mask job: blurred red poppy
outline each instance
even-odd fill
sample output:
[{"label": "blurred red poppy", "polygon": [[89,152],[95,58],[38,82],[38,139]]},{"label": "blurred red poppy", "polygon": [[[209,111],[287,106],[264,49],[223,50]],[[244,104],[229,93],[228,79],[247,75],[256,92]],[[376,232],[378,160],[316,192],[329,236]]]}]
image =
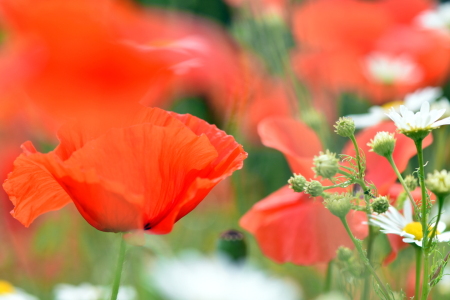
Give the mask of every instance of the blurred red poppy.
[{"label": "blurred red poppy", "polygon": [[126,120],[111,130],[87,128],[75,123],[68,123],[59,130],[60,143],[54,151],[44,154],[37,152],[29,141],[21,146],[24,152],[15,162],[14,170],[5,182],[4,187],[15,207],[11,214],[27,227],[37,217],[46,212],[59,209],[68,203],[73,201],[81,215],[94,227],[102,231],[121,232],[137,229],[144,229],[153,234],[164,234],[171,231],[174,223],[195,208],[217,183],[241,167],[247,155],[233,137],[200,119],[189,115],[180,115],[155,108],[141,110],[132,118]]},{"label": "blurred red poppy", "polygon": [[184,57],[157,47],[144,51],[136,45],[164,39],[158,31],[142,30],[142,23],[148,24],[150,28],[162,27],[162,24],[150,26],[151,22],[156,22],[131,5],[121,1],[101,0],[97,1],[83,0],[60,1],[56,0],[34,1],[25,0],[13,1],[5,0],[0,3],[0,10],[6,36],[0,59],[1,86],[15,87],[24,91],[27,97],[58,118],[76,117],[89,115],[92,110],[96,112],[116,109],[122,110],[126,107],[136,105],[151,89],[161,89],[169,82],[176,69],[175,65],[183,61]]},{"label": "blurred red poppy", "polygon": [[294,55],[295,69],[302,78],[308,82],[313,90],[326,88],[334,92],[350,91],[359,93],[376,103],[395,100],[421,87],[438,85],[444,81],[448,74],[450,67],[449,37],[437,31],[421,28],[416,24],[415,19],[420,13],[431,7],[431,2],[422,0],[407,1],[403,0],[396,1],[388,0],[372,2],[353,0],[321,0],[300,5],[294,15],[294,35],[301,46]]},{"label": "blurred red poppy", "polygon": [[[278,262],[290,262],[301,265],[309,265],[328,262],[335,257],[337,248],[342,245],[352,248],[352,243],[339,219],[331,214],[324,206],[320,198],[310,199],[308,195],[294,192],[285,186],[254,205],[240,220],[240,225],[255,236],[264,254]],[[313,178],[315,173],[311,170],[313,156],[318,154],[322,147],[320,142],[314,131],[302,123],[288,118],[272,117],[262,121],[258,128],[263,144],[281,151],[286,157],[293,172],[302,174],[307,178]],[[367,226],[362,223],[367,220],[364,212],[351,212],[347,218],[353,231],[358,238],[363,239],[367,234]]]}]

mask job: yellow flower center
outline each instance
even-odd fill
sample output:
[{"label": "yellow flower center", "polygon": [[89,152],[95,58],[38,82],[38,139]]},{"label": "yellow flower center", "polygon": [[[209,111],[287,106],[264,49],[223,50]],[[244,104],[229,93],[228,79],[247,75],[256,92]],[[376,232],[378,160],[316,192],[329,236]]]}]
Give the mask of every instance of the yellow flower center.
[{"label": "yellow flower center", "polygon": [[10,283],[6,281],[0,280],[0,295],[2,295],[14,293],[14,288]]},{"label": "yellow flower center", "polygon": [[[417,240],[420,241],[423,237],[422,224],[419,222],[412,222],[408,224],[403,228],[403,231],[414,236],[416,241]],[[433,232],[433,228],[429,226],[428,235],[430,238]],[[440,232],[436,230],[436,235],[438,235],[441,233]]]},{"label": "yellow flower center", "polygon": [[389,102],[381,106],[383,109],[387,111],[388,110],[391,108],[397,108],[404,104],[404,102],[399,100],[397,101],[395,101]]}]

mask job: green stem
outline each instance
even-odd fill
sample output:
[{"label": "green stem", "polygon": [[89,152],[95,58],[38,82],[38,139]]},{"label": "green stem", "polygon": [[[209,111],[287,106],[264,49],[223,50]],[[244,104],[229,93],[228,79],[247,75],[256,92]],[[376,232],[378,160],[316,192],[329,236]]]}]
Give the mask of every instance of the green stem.
[{"label": "green stem", "polygon": [[421,282],[421,275],[422,255],[422,248],[414,244],[413,247],[414,245],[416,256],[416,270],[415,289],[415,294],[414,299],[419,299]]},{"label": "green stem", "polygon": [[361,245],[361,242],[356,239],[353,235],[350,229],[346,219],[345,218],[340,218],[340,219],[344,226],[348,234],[356,248],[367,269],[375,279],[379,285],[384,294],[386,298],[386,299],[390,300],[392,298],[391,297],[388,291],[383,283],[380,279],[375,271],[371,265],[369,261],[365,255]]},{"label": "green stem", "polygon": [[[370,264],[372,263],[372,247],[374,238],[373,237],[373,227],[369,225],[368,227],[369,229],[369,233],[367,243],[367,257]],[[371,292],[370,284],[369,275],[367,271],[366,271],[364,275],[364,283],[361,300],[362,299],[370,299],[370,290]]]},{"label": "green stem", "polygon": [[438,197],[438,212],[437,217],[434,228],[433,229],[431,236],[431,238],[434,238],[436,235],[438,225],[440,221],[444,200],[445,197],[439,196]]},{"label": "green stem", "polygon": [[437,169],[442,168],[445,160],[447,148],[446,146],[447,140],[446,141],[447,135],[447,127],[445,126],[435,130],[436,134],[436,153],[434,163],[434,169]]},{"label": "green stem", "polygon": [[324,293],[326,293],[330,292],[332,284],[332,275],[333,261],[331,260],[328,264],[326,275],[324,291]]},{"label": "green stem", "polygon": [[411,202],[414,207],[416,213],[418,210],[418,208],[414,200],[410,191],[406,185],[402,176],[397,167],[393,158],[392,154],[390,154],[390,155],[386,157],[397,176],[397,177]]},{"label": "green stem", "polygon": [[113,286],[112,284],[111,300],[116,300],[117,298],[118,293],[120,285],[122,271],[125,258],[126,249],[126,245],[125,241],[123,237],[123,233],[121,233],[120,236],[120,245],[118,258],[115,272]]},{"label": "green stem", "polygon": [[419,165],[419,173],[418,175],[420,183],[422,203],[421,204],[421,222],[423,234],[422,242],[423,254],[423,280],[422,299],[425,300],[427,299],[429,292],[429,286],[428,279],[429,275],[428,242],[428,220],[427,209],[429,204],[425,185],[425,177],[424,164],[422,144],[423,139],[415,140],[417,150],[417,153]]},{"label": "green stem", "polygon": [[358,168],[358,174],[360,179],[363,179],[364,175],[363,173],[361,161],[360,157],[360,153],[358,145],[356,139],[354,135],[353,134],[350,138],[352,142],[356,153],[356,157]]}]

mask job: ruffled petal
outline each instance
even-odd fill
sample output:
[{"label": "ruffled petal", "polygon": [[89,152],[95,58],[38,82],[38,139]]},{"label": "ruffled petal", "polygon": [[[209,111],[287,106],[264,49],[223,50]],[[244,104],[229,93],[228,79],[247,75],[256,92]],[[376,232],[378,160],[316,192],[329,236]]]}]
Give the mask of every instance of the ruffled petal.
[{"label": "ruffled petal", "polygon": [[26,142],[22,146],[24,153],[18,157],[14,163],[14,170],[9,175],[3,186],[5,190],[15,207],[11,214],[24,225],[28,227],[38,216],[47,212],[57,210],[71,202],[71,199],[54,177],[49,170],[52,164],[56,164],[58,159],[53,153],[45,154],[38,153],[30,142]]}]

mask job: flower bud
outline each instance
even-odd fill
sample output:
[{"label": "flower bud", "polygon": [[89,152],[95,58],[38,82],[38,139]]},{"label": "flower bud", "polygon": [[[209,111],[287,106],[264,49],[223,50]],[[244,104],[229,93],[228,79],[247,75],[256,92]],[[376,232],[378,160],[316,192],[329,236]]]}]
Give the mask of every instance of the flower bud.
[{"label": "flower bud", "polygon": [[427,188],[437,196],[440,197],[444,197],[450,194],[450,173],[449,173],[445,170],[440,171],[440,172],[436,170],[434,173],[430,174],[427,175],[426,184]]},{"label": "flower bud", "polygon": [[328,208],[331,213],[340,218],[343,218],[348,214],[352,207],[351,201],[352,197],[348,194],[344,193],[345,194],[339,194],[335,193],[335,194],[328,195],[325,201],[324,202],[326,208]]},{"label": "flower bud", "polygon": [[340,246],[337,251],[337,257],[340,261],[345,262],[351,260],[349,259],[353,257],[353,251],[350,249],[346,247],[342,246]]},{"label": "flower bud", "polygon": [[371,149],[372,150],[368,150],[374,152],[382,156],[387,157],[391,155],[392,155],[395,146],[396,140],[393,133],[386,132],[382,131],[383,132],[378,132],[372,140],[367,144]]},{"label": "flower bud", "polygon": [[296,192],[302,192],[306,189],[305,188],[307,182],[306,179],[302,175],[296,174],[294,174],[288,181],[289,187],[295,191]]},{"label": "flower bud", "polygon": [[416,189],[418,187],[417,180],[413,175],[407,175],[404,180],[405,184],[410,191],[412,191]]},{"label": "flower bud", "polygon": [[245,240],[244,234],[239,231],[235,230],[229,230],[222,233],[217,243],[217,251],[221,254],[232,261],[237,262],[241,262],[246,258],[247,252],[247,248]]},{"label": "flower bud", "polygon": [[335,129],[335,132],[339,135],[345,137],[350,137],[354,135],[355,129],[355,124],[353,120],[353,119],[346,117],[341,117],[336,123],[336,125],[334,125]]},{"label": "flower bud", "polygon": [[316,175],[320,176],[324,178],[330,179],[335,176],[339,169],[339,159],[337,158],[335,153],[332,153],[328,150],[327,149],[325,153],[321,152],[320,151],[319,156],[315,156],[313,160],[314,165],[313,169],[316,174]]},{"label": "flower bud", "polygon": [[311,180],[311,181],[306,183],[305,189],[305,193],[310,195],[313,197],[317,197],[322,195],[323,191],[323,187],[321,183],[319,181]]},{"label": "flower bud", "polygon": [[387,197],[383,196],[381,196],[374,199],[371,205],[374,212],[379,213],[377,214],[382,214],[388,211],[389,207],[390,207],[390,203]]}]

